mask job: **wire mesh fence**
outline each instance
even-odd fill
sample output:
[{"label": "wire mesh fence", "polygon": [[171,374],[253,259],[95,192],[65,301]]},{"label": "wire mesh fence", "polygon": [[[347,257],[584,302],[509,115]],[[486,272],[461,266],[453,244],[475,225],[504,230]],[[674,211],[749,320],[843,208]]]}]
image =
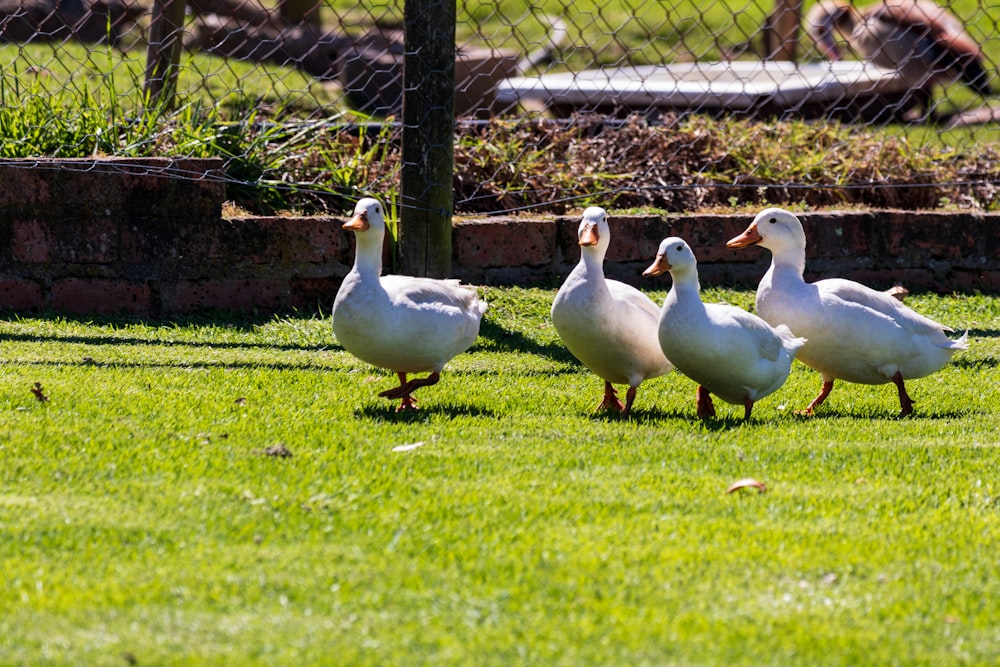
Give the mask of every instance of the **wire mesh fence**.
[{"label": "wire mesh fence", "polygon": [[[880,0],[867,4],[769,0],[645,0],[514,2],[458,1],[456,15],[454,212],[492,214],[527,210],[560,211],[589,204],[691,210],[753,202],[928,207],[950,204],[991,210],[998,207],[1000,114],[992,92],[1000,89],[1000,6],[969,0],[938,6],[926,0]],[[395,200],[403,167],[404,3],[293,0],[109,0],[0,0],[0,158],[163,155],[224,158],[231,199],[250,211],[341,212],[363,193]],[[177,47],[177,59],[155,70],[155,45]],[[157,73],[177,76],[166,96],[150,81]],[[157,11],[176,13],[166,32],[153,18]],[[417,123],[445,122],[433,113]]]}]

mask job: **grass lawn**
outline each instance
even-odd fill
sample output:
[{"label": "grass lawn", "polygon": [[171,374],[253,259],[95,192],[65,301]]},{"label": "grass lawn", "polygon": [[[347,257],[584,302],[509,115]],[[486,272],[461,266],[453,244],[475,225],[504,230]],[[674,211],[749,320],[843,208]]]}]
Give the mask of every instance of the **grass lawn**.
[{"label": "grass lawn", "polygon": [[[1000,356],[1000,298],[981,296],[911,295],[913,307],[970,334],[971,346],[940,373],[909,384],[917,411],[900,421],[894,388],[839,384],[814,419],[794,416],[819,390],[819,375],[797,363],[785,387],[756,405],[751,422],[741,422],[742,408],[717,402],[720,418],[704,423],[695,418],[694,383],[675,373],[642,385],[631,421],[594,413],[603,384],[566,354],[547,318],[554,289],[482,289],[491,306],[478,344],[447,367],[440,384],[419,390],[422,411],[398,416],[378,393],[395,379],[358,361],[336,346],[327,318],[306,315],[258,321],[98,322],[7,315],[0,327],[0,665],[470,665],[738,665],[991,664],[1000,645],[1000,448],[997,361]],[[750,292],[709,289],[705,298],[753,306]],[[730,483],[749,476],[767,483],[767,491],[725,492]],[[282,444],[292,456],[271,455]]]}]

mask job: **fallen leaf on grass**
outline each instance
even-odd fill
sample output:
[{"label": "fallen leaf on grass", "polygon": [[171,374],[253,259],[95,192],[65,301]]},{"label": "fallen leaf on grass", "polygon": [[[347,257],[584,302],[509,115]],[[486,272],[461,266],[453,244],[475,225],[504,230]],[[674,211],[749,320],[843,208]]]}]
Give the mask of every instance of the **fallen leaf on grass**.
[{"label": "fallen leaf on grass", "polygon": [[270,446],[263,450],[263,453],[268,456],[285,458],[293,455],[284,443],[277,443],[277,444]]},{"label": "fallen leaf on grass", "polygon": [[415,449],[424,445],[426,443],[423,441],[413,443],[396,446],[391,450],[395,452],[400,452],[409,451]]},{"label": "fallen leaf on grass", "polygon": [[35,382],[31,390],[31,391],[39,402],[45,402],[49,400],[49,398],[44,392],[42,386],[39,382]]},{"label": "fallen leaf on grass", "polygon": [[732,483],[726,491],[727,494],[731,494],[741,489],[750,488],[757,488],[761,493],[766,492],[766,486],[764,483],[752,478],[745,478]]}]

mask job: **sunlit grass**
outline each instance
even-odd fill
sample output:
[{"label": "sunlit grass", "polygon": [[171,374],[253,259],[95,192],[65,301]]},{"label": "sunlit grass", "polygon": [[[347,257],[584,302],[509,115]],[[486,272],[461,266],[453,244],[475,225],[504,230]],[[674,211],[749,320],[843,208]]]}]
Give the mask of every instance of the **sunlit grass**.
[{"label": "sunlit grass", "polygon": [[[991,602],[1000,592],[995,546],[1000,535],[997,360],[1000,306],[994,297],[912,295],[914,308],[970,333],[971,347],[940,373],[910,384],[917,412],[900,421],[894,388],[840,384],[813,420],[791,414],[819,390],[817,374],[797,364],[786,386],[756,406],[751,422],[741,422],[742,408],[720,404],[720,418],[704,423],[695,418],[694,383],[674,373],[642,385],[631,421],[595,413],[602,383],[567,355],[547,317],[553,289],[490,288],[481,290],[491,307],[476,347],[452,361],[439,384],[419,390],[421,412],[401,415],[375,394],[395,381],[339,349],[326,318],[306,314],[255,321],[198,319],[174,322],[84,321],[54,317],[6,317],[0,328],[0,664],[544,664],[986,664],[994,659],[1000,617]],[[712,288],[704,297],[752,308],[753,293]],[[724,493],[730,483],[747,476],[767,483],[767,492]],[[285,459],[265,452],[278,444],[293,454]]]}]

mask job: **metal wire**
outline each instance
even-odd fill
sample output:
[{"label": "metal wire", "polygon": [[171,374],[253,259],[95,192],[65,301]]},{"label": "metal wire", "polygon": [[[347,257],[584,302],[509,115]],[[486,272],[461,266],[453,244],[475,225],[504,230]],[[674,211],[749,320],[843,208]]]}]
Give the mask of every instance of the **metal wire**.
[{"label": "metal wire", "polygon": [[[895,201],[893,192],[923,192],[921,203],[968,195],[976,207],[993,208],[1000,172],[986,154],[977,170],[963,164],[992,149],[998,136],[992,89],[997,89],[1000,7],[982,1],[923,19],[925,28],[908,24],[873,41],[865,35],[885,23],[877,8],[905,0],[875,0],[854,13],[832,14],[807,1],[788,29],[795,3],[782,0],[622,0],[615,2],[493,2],[459,1],[455,100],[459,119],[455,212],[488,215],[526,211],[554,211],[595,200],[679,208],[754,198],[753,189],[841,201]],[[189,0],[174,104],[152,108],[142,85],[152,0],[114,0],[105,3],[40,1],[20,3],[0,19],[0,166],[134,170],[136,166],[114,158],[143,156],[222,157],[221,169],[200,174],[176,166],[156,167],[163,178],[224,179],[235,195],[249,188],[277,193],[268,206],[339,212],[363,193],[392,197],[398,186],[403,2],[301,4],[297,15],[266,0]],[[900,141],[892,150],[913,152],[916,162],[927,144],[956,159],[955,169],[872,178],[872,160],[847,170],[832,146],[828,177],[771,169],[784,139],[770,128],[781,122],[850,129],[852,141]],[[746,124],[745,145],[705,150],[706,137],[671,143],[663,138],[693,117]],[[942,26],[972,43],[951,59],[921,45],[940,38]],[[759,147],[759,157],[733,177],[736,148]],[[86,166],[53,165],[33,157],[102,157]],[[594,168],[558,175],[582,151]],[[530,173],[522,163],[548,162]],[[922,67],[919,78],[910,74],[912,61]],[[636,131],[639,126],[659,128],[660,134]]]}]

